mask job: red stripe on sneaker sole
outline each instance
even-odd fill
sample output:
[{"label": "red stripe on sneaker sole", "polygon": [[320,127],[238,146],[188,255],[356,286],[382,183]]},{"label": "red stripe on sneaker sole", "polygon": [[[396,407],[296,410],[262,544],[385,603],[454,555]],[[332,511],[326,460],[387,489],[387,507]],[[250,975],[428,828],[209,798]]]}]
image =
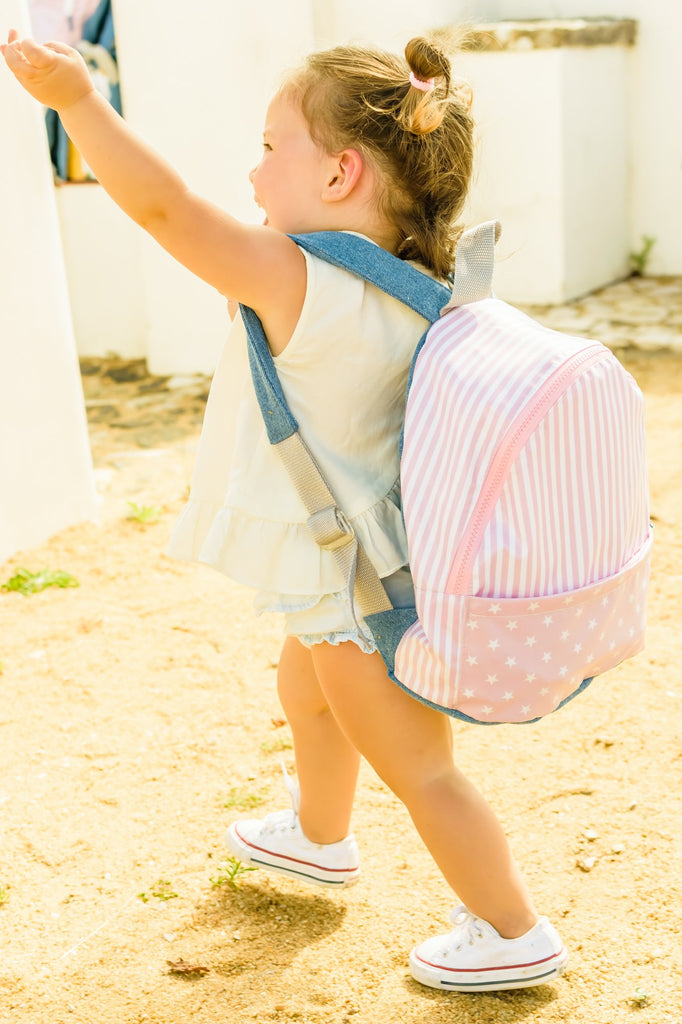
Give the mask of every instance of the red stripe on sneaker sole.
[{"label": "red stripe on sneaker sole", "polygon": [[275,858],[280,861],[285,861],[326,872],[334,874],[344,874],[349,875],[357,873],[360,868],[332,868],[313,862],[300,859],[286,855],[275,853],[271,850],[257,846],[247,840],[240,834],[236,825],[233,828],[235,834],[244,845],[250,849],[269,856]]},{"label": "red stripe on sneaker sole", "polygon": [[539,960],[526,963],[474,968],[453,968],[432,963],[415,954],[415,959],[426,966],[437,971],[446,971],[455,974],[482,974],[495,971],[500,972],[527,969],[549,963],[560,958],[565,955],[565,951],[562,947],[560,951],[545,958]]}]

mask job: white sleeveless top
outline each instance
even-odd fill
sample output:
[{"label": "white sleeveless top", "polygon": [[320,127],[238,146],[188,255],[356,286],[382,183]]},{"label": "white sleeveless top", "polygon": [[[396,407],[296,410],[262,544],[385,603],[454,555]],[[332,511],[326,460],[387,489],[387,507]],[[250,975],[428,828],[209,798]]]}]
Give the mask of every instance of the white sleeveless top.
[{"label": "white sleeveless top", "polygon": [[[407,379],[414,350],[428,324],[423,318],[370,284],[304,251],[307,267],[307,288],[301,315],[287,348],[274,361],[289,406],[338,503],[351,520],[360,541],[382,578],[407,563],[407,544],[400,506],[399,479],[399,439],[403,421]],[[244,323],[236,316],[213,379],[198,450],[190,497],[173,532],[168,552],[172,557],[208,563],[234,580],[272,594],[317,596],[339,591],[344,583],[332,554],[319,549],[306,528],[306,511],[266,434],[250,377]]]}]

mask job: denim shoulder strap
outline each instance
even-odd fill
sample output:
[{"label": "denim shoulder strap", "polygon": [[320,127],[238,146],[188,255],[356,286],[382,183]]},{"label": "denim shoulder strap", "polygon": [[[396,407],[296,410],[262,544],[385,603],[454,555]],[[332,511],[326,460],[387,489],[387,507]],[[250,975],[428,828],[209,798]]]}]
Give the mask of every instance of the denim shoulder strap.
[{"label": "denim shoulder strap", "polygon": [[346,270],[374,285],[415,311],[431,323],[439,318],[441,309],[451,300],[451,290],[367,239],[343,231],[324,231],[290,236],[300,247],[336,266]]}]

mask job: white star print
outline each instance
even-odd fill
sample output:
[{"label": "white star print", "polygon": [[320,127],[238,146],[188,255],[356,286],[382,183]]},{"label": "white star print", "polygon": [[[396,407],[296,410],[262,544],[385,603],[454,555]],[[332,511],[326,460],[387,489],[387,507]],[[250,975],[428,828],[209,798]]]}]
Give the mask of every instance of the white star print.
[{"label": "white star print", "polygon": [[572,595],[568,595],[564,600],[564,604],[568,605],[572,603],[574,599]]},{"label": "white star print", "polygon": [[526,682],[531,683],[536,679],[536,675],[532,673],[526,675],[525,680]]},{"label": "white star print", "polygon": [[529,714],[531,710],[531,709],[529,705],[523,705],[521,709],[522,714]]},{"label": "white star print", "polygon": [[467,624],[467,627],[472,630],[475,630],[479,628],[478,623],[474,620],[469,620]]},{"label": "white star print", "polygon": [[595,629],[595,628],[597,624],[597,620],[595,619],[591,619],[588,623],[588,628],[591,630]]},{"label": "white star print", "polygon": [[509,657],[508,659],[507,657],[505,664],[509,667],[514,667],[516,664],[516,659],[513,657]]},{"label": "white star print", "polygon": [[574,653],[579,653],[582,649],[582,644],[579,643],[574,646]]},{"label": "white star print", "polygon": [[470,656],[466,659],[468,664],[473,666],[478,664],[478,658],[474,656]]},{"label": "white star print", "polygon": [[513,699],[514,695],[514,694],[508,691],[503,695],[503,700],[508,702],[509,701]]},{"label": "white star print", "polygon": [[493,603],[488,609],[489,613],[493,614],[497,614],[501,609],[501,605],[497,603]]},{"label": "white star print", "polygon": [[528,636],[525,641],[525,645],[531,647],[531,648],[535,645],[536,641],[536,637],[534,636]]},{"label": "white star print", "polygon": [[584,609],[582,608],[577,608],[575,612],[576,617],[581,617],[583,613]]},{"label": "white star print", "polygon": [[568,639],[570,635],[569,631],[564,630],[561,634],[561,639],[565,641],[566,640]]},{"label": "white star print", "polygon": [[553,623],[553,619],[551,615],[544,616],[543,623],[546,627],[547,626],[551,625]]},{"label": "white star print", "polygon": [[492,714],[493,710],[493,708],[487,705],[484,705],[482,709],[482,714],[487,715],[488,715]]},{"label": "white star print", "polygon": [[490,685],[494,685],[498,681],[498,677],[497,676],[493,674],[494,675],[488,675],[486,678],[486,682],[490,684]]},{"label": "white star print", "polygon": [[506,628],[510,631],[513,631],[517,629],[518,625],[517,621],[513,620],[510,620],[507,624]]},{"label": "white star print", "polygon": [[489,642],[488,646],[491,650],[495,650],[500,646],[500,642],[498,640],[494,639]]},{"label": "white star print", "polygon": [[602,607],[606,607],[609,603],[609,598],[605,596],[602,600],[601,603]]},{"label": "white star print", "polygon": [[464,691],[464,697],[469,699],[474,697],[475,693],[476,692],[470,689],[468,689]]},{"label": "white star print", "polygon": [[529,611],[534,611],[538,609],[539,607],[539,603],[537,602],[532,602],[529,606]]},{"label": "white star print", "polygon": [[542,657],[543,662],[547,663],[551,660],[552,656],[550,652],[545,652]]},{"label": "white star print", "polygon": [[559,675],[562,677],[566,676],[566,675],[568,671],[568,667],[564,665],[564,666],[561,667],[559,671]]},{"label": "white star print", "polygon": [[613,650],[614,649],[616,645],[615,641],[611,641],[609,645],[609,650]]},{"label": "white star print", "polygon": [[549,693],[549,689],[545,686],[540,692],[541,697],[542,696],[547,696]]}]

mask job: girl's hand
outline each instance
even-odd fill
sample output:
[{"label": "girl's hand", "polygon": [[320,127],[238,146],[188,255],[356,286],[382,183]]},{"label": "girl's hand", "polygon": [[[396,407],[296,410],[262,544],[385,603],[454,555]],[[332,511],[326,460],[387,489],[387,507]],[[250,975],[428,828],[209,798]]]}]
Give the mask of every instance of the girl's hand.
[{"label": "girl's hand", "polygon": [[40,45],[30,38],[19,40],[17,32],[11,29],[6,44],[0,45],[0,50],[8,66],[20,84],[38,101],[59,111],[68,108],[95,89],[85,62],[77,51],[62,43],[54,42]]}]

